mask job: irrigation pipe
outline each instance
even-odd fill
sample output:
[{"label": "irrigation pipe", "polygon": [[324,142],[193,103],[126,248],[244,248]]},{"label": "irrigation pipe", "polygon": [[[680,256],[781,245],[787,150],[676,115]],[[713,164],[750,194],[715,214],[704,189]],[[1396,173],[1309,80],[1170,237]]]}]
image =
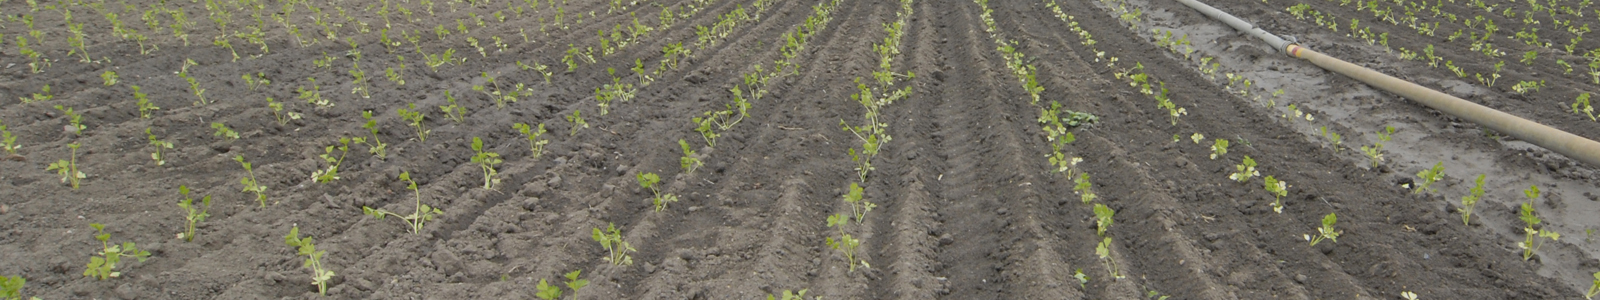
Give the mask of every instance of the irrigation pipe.
[{"label": "irrigation pipe", "polygon": [[1474,103],[1320,53],[1281,38],[1227,13],[1195,0],[1176,0],[1207,16],[1225,23],[1237,30],[1252,35],[1291,56],[1305,60],[1324,69],[1350,77],[1375,87],[1401,96],[1435,109],[1553,151],[1595,167],[1600,167],[1600,142],[1589,139]]}]

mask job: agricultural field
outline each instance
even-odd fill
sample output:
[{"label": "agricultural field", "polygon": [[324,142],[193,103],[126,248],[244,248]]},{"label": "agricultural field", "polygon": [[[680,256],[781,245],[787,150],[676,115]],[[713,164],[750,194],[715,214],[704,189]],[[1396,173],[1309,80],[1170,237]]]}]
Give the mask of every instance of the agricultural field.
[{"label": "agricultural field", "polygon": [[[279,299],[283,298],[472,299],[1576,299],[1600,292],[1600,174],[1592,167],[1302,62],[1173,1],[1125,0],[371,0],[176,0],[172,1],[0,0],[0,299]],[[1600,38],[1584,40],[1591,27],[1600,30],[1600,6],[1573,0],[1222,0],[1206,2],[1309,48],[1591,139],[1600,137],[1589,95],[1600,92]]]}]

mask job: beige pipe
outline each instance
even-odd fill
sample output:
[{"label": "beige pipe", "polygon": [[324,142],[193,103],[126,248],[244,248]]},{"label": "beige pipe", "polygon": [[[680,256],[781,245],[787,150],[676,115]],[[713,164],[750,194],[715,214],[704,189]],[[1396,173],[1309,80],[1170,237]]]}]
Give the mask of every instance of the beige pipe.
[{"label": "beige pipe", "polygon": [[1292,44],[1285,47],[1285,52],[1291,56],[1303,59],[1323,68],[1355,79],[1386,91],[1394,93],[1432,108],[1542,147],[1595,167],[1600,167],[1600,142],[1579,136],[1474,103],[1397,78],[1326,55],[1297,45]]}]

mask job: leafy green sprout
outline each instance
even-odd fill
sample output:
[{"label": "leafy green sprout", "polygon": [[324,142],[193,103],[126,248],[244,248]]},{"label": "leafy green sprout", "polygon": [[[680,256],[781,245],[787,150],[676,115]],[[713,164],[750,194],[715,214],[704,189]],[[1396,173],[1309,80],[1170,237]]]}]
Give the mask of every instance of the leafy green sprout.
[{"label": "leafy green sprout", "polygon": [[1229,146],[1229,140],[1225,139],[1216,139],[1211,147],[1212,153],[1209,158],[1213,160],[1226,154]]},{"label": "leafy green sprout", "polygon": [[1255,176],[1259,176],[1259,171],[1256,170],[1257,163],[1250,157],[1246,155],[1240,164],[1236,165],[1237,172],[1230,174],[1229,178],[1242,183],[1246,182]]},{"label": "leafy green sprout", "polygon": [[260,207],[265,207],[266,193],[267,187],[259,182],[255,177],[253,173],[253,167],[251,163],[245,161],[244,156],[236,154],[233,159],[240,164],[247,172],[247,176],[240,179],[240,183],[245,187],[240,192],[248,192],[256,194]]},{"label": "leafy green sprout", "polygon": [[680,165],[682,169],[684,169],[685,174],[691,174],[699,167],[704,164],[699,159],[695,157],[697,154],[684,139],[680,139],[678,142],[684,154],[680,159]]},{"label": "leafy green sprout", "polygon": [[47,171],[56,171],[61,177],[61,183],[69,183],[74,190],[78,188],[81,180],[86,178],[86,174],[80,171],[76,161],[76,150],[80,147],[77,142],[67,144],[70,150],[70,160],[60,160],[47,166]]},{"label": "leafy green sprout", "polygon": [[1337,220],[1335,213],[1330,213],[1323,218],[1321,222],[1322,226],[1318,228],[1318,235],[1313,236],[1308,234],[1303,235],[1303,239],[1309,241],[1310,246],[1314,246],[1324,240],[1330,240],[1336,243],[1337,241],[1337,237],[1342,234],[1342,231],[1338,231],[1333,228]]},{"label": "leafy green sprout", "polygon": [[592,239],[600,243],[609,253],[603,260],[614,265],[630,265],[633,263],[632,258],[627,252],[638,252],[630,244],[622,240],[620,230],[615,227],[614,223],[610,223],[605,231],[598,228],[593,228],[592,233]]},{"label": "leafy green sprout", "polygon": [[363,129],[367,129],[371,135],[371,143],[366,143],[369,148],[369,152],[380,158],[385,158],[386,154],[387,144],[382,142],[379,138],[379,127],[377,126],[377,122],[370,110],[362,111],[362,116],[365,122],[362,126]]},{"label": "leafy green sprout", "polygon": [[479,165],[483,172],[485,182],[484,189],[492,189],[494,183],[501,181],[495,177],[497,173],[493,166],[503,162],[498,153],[484,151],[483,141],[479,137],[474,137],[471,146],[476,154],[471,158],[471,162]]},{"label": "leafy green sprout", "polygon": [[150,144],[154,149],[150,156],[157,164],[159,166],[164,165],[166,161],[165,160],[164,149],[171,149],[175,146],[170,142],[159,140],[152,132],[152,128],[147,128],[145,131]]},{"label": "leafy green sprout", "polygon": [[695,131],[699,132],[707,143],[709,147],[715,147],[715,139],[720,136],[712,127],[715,119],[714,112],[706,112],[706,117],[695,117],[690,120],[697,125]]},{"label": "leafy green sprout", "polygon": [[1409,300],[1415,300],[1419,299],[1417,294],[1413,292],[1407,291],[1405,291],[1401,293],[1401,297],[1404,299]]},{"label": "leafy green sprout", "polygon": [[457,104],[457,102],[450,91],[446,89],[445,94],[448,105],[443,105],[438,108],[449,118],[455,122],[459,123],[464,121],[464,115],[466,112],[466,108]]},{"label": "leafy green sprout", "polygon": [[[322,183],[329,183],[340,178],[338,175],[338,170],[343,160],[348,153],[349,146],[351,139],[347,137],[339,139],[339,145],[332,145],[326,146],[324,154],[318,155],[329,166],[325,169],[319,170],[313,172],[312,176],[315,182]],[[335,149],[341,153],[336,157],[332,154]]]},{"label": "leafy green sprout", "polygon": [[1114,222],[1113,218],[1115,211],[1104,204],[1096,203],[1093,207],[1094,213],[1096,217],[1097,230],[1097,234],[1101,236],[1105,236],[1105,233]]},{"label": "leafy green sprout", "polygon": [[1434,167],[1418,172],[1416,175],[1421,182],[1415,184],[1413,193],[1421,193],[1425,191],[1433,192],[1432,184],[1444,178],[1445,174],[1442,162],[1438,162]]},{"label": "leafy green sprout", "polygon": [[100,75],[103,80],[103,84],[106,86],[113,86],[119,82],[119,78],[115,71],[107,70]]},{"label": "leafy green sprout", "polygon": [[25,104],[30,103],[47,101],[52,100],[54,96],[50,94],[51,90],[50,85],[46,84],[41,89],[41,93],[32,93],[30,97],[20,97],[21,102]]},{"label": "leafy green sprout", "polygon": [[130,256],[135,258],[140,262],[146,261],[151,254],[147,251],[138,249],[134,242],[125,242],[120,245],[109,243],[110,234],[104,232],[104,225],[99,223],[91,223],[90,226],[96,229],[95,239],[101,242],[103,248],[96,254],[100,256],[91,256],[91,261],[86,265],[86,269],[83,274],[86,277],[91,277],[103,280],[120,277],[121,272],[115,271],[116,265],[120,263],[123,256]]},{"label": "leafy green sprout", "polygon": [[408,103],[407,108],[401,108],[397,109],[397,114],[401,116],[401,118],[409,122],[410,126],[416,130],[419,140],[417,141],[424,141],[431,130],[426,129],[422,123],[426,117],[422,111],[416,109],[415,103]]},{"label": "leafy green sprout", "polygon": [[768,294],[767,300],[805,300],[804,296],[808,291],[808,289],[802,289],[798,291],[787,290],[781,291],[781,298],[772,294]]},{"label": "leafy green sprout", "polygon": [[289,234],[284,237],[285,244],[292,247],[296,247],[298,256],[307,256],[303,264],[303,268],[312,269],[312,283],[318,287],[320,295],[326,295],[327,284],[335,274],[331,271],[325,269],[322,263],[321,258],[327,253],[316,249],[312,236],[300,238],[298,232],[298,226],[293,226]]},{"label": "leafy green sprout", "polygon": [[860,184],[852,182],[848,193],[843,196],[844,201],[851,205],[855,220],[859,223],[863,222],[865,214],[875,208],[876,204],[863,199],[863,188],[858,185]]},{"label": "leafy green sprout", "polygon": [[3,149],[7,153],[11,155],[17,155],[17,150],[20,150],[20,145],[16,141],[16,137],[9,131],[5,125],[0,124],[0,149]]},{"label": "leafy green sprout", "polygon": [[678,202],[678,196],[668,193],[662,194],[659,187],[660,178],[657,174],[645,172],[636,174],[636,178],[641,187],[649,189],[653,194],[652,202],[656,211],[659,212],[665,209],[669,203]]},{"label": "leafy green sprout", "polygon": [[1485,174],[1480,174],[1475,181],[1475,186],[1469,190],[1469,194],[1465,196],[1461,199],[1461,207],[1457,209],[1462,213],[1462,217],[1464,225],[1470,225],[1470,217],[1474,211],[1476,205],[1481,198],[1485,193],[1483,189]]},{"label": "leafy green sprout", "polygon": [[[843,226],[848,223],[849,217],[843,213],[828,216],[827,223],[828,227],[835,227],[839,229],[840,237],[837,241],[834,237],[826,237],[825,244],[829,247],[840,251],[845,257],[849,265],[849,273],[853,271],[858,262],[855,251],[860,244],[860,240],[848,234],[844,233]],[[859,263],[868,268],[871,266],[861,259]]]},{"label": "leafy green sprout", "polygon": [[1277,180],[1276,178],[1271,175],[1267,175],[1264,180],[1264,189],[1275,196],[1275,200],[1271,205],[1273,209],[1276,213],[1282,213],[1283,205],[1281,201],[1282,198],[1287,195],[1287,189],[1289,185],[1284,181]]},{"label": "leafy green sprout", "polygon": [[230,128],[225,124],[221,122],[213,122],[210,127],[214,129],[213,135],[216,136],[225,138],[229,140],[237,140],[241,136],[235,131]]},{"label": "leafy green sprout", "polygon": [[1081,201],[1087,204],[1097,198],[1097,194],[1092,192],[1092,184],[1090,180],[1090,175],[1086,172],[1079,175],[1075,180],[1075,186],[1073,190],[1080,195]]},{"label": "leafy green sprout", "polygon": [[[19,276],[0,276],[0,299],[11,300],[22,300],[22,295],[21,291],[27,281],[22,276],[18,275]],[[33,297],[29,300],[38,300],[41,298]]]},{"label": "leafy green sprout", "polygon": [[1587,299],[1591,299],[1595,296],[1600,294],[1600,272],[1593,273],[1594,280],[1591,286],[1588,290],[1585,295]]},{"label": "leafy green sprout", "polygon": [[581,116],[581,110],[575,110],[572,115],[565,116],[565,119],[572,124],[569,135],[575,136],[578,131],[583,128],[589,128],[588,124]]},{"label": "leafy green sprout", "polygon": [[1104,237],[1102,241],[1096,245],[1096,254],[1106,266],[1111,276],[1118,279],[1125,278],[1125,276],[1121,275],[1119,270],[1110,252],[1111,245],[1112,241],[1112,237]]},{"label": "leafy green sprout", "polygon": [[1191,140],[1196,144],[1199,144],[1205,138],[1203,134],[1196,132],[1190,136]]},{"label": "leafy green sprout", "polygon": [[[559,298],[562,294],[562,290],[557,286],[548,284],[545,279],[541,279],[536,287],[538,291],[536,295],[538,298],[546,300],[554,300]],[[585,279],[578,279],[582,270],[575,270],[565,274],[567,281],[565,284],[574,294],[580,289],[588,285],[589,281]]]},{"label": "leafy green sprout", "polygon": [[400,180],[407,182],[407,189],[413,190],[416,200],[416,208],[412,214],[408,215],[402,215],[383,209],[374,209],[369,207],[363,206],[363,213],[379,220],[383,219],[387,216],[393,216],[400,219],[407,224],[410,228],[411,233],[418,234],[425,224],[428,221],[443,215],[443,210],[423,204],[419,188],[417,183],[411,179],[409,172],[403,171],[399,176]]},{"label": "leafy green sprout", "polygon": [[271,97],[267,97],[268,106],[273,112],[275,120],[281,125],[287,125],[290,120],[300,120],[302,116],[300,113],[291,111],[285,111],[283,103],[277,102]]},{"label": "leafy green sprout", "polygon": [[530,144],[530,150],[533,158],[537,159],[541,157],[543,153],[543,147],[549,144],[549,140],[542,137],[547,132],[543,123],[538,124],[536,128],[524,123],[513,123],[513,128],[525,136]]},{"label": "leafy green sprout", "polygon": [[76,112],[73,108],[60,105],[54,105],[55,109],[64,113],[69,122],[69,128],[74,135],[82,135],[83,131],[86,130],[86,126],[81,124],[82,118],[82,114]]},{"label": "leafy green sprout", "polygon": [[1540,192],[1536,185],[1523,192],[1529,201],[1521,204],[1520,219],[1525,222],[1526,226],[1524,227],[1525,239],[1523,242],[1519,242],[1519,247],[1524,250],[1523,258],[1528,261],[1536,251],[1541,247],[1543,243],[1539,238],[1548,238],[1554,241],[1559,240],[1560,234],[1543,228],[1535,229],[1542,221],[1535,211],[1534,202],[1539,196]]},{"label": "leafy green sprout", "polygon": [[190,190],[184,185],[180,185],[179,192],[183,197],[177,205],[186,212],[187,227],[184,233],[179,234],[180,237],[191,242],[196,235],[196,224],[203,221],[209,216],[208,211],[211,204],[211,196],[207,195],[202,198],[200,205],[194,205],[194,200],[190,195]]}]

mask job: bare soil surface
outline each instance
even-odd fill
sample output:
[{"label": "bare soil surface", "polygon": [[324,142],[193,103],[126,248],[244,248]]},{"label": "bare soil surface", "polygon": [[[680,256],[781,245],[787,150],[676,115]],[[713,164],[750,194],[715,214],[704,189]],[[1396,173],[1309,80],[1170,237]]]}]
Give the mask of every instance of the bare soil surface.
[{"label": "bare soil surface", "polygon": [[[535,298],[541,279],[564,288],[563,299],[761,299],[790,289],[833,299],[1397,299],[1406,291],[1427,299],[1576,299],[1589,289],[1600,255],[1589,230],[1600,228],[1597,169],[1298,61],[1173,1],[770,0],[588,1],[180,1],[128,3],[97,1],[1,1],[0,122],[21,147],[0,161],[0,275],[27,278],[22,294],[46,299]],[[1567,28],[1595,21],[1523,3],[1492,1],[1493,13],[1468,3],[1223,0],[1210,4],[1320,51],[1588,138],[1600,138],[1600,124],[1570,107],[1577,95],[1598,90],[1582,54],[1600,45]],[[111,280],[83,276],[87,262],[102,249],[91,223],[104,224],[112,243],[133,242],[152,255],[144,262],[125,257]],[[1544,228],[1562,234],[1523,260],[1522,191],[1534,184],[1544,192],[1533,202]],[[284,236],[295,228],[315,239],[323,264],[334,274],[323,297]],[[1069,129],[1076,140],[1057,149],[1043,112],[1052,105],[1099,118]],[[180,184],[214,201],[192,242],[181,238],[188,214],[178,207]],[[692,119],[726,109],[739,116],[732,88],[750,102],[744,118],[704,138]],[[874,115],[884,138],[865,178],[851,157],[865,154],[864,137],[842,126],[861,126]],[[363,214],[363,206],[410,214],[420,202],[443,211],[414,233],[394,216],[379,220]],[[1460,22],[1480,15],[1502,27],[1485,40],[1506,55],[1484,55],[1468,37],[1446,40],[1453,31],[1485,33],[1485,26]],[[633,264],[614,265],[592,232],[618,227]],[[321,156],[342,138],[364,138],[368,144],[351,144],[330,183],[313,179],[330,165]],[[501,158],[489,189],[471,143],[476,137]],[[637,177],[645,172],[660,175],[659,191],[680,198],[659,211]],[[1467,225],[1457,209],[1479,173],[1486,193]],[[1446,175],[1431,192],[1413,193],[1418,173],[1440,162]],[[85,176],[76,189],[47,167],[59,160],[74,161]],[[1468,76],[1400,54],[1430,47]],[[1337,241],[1306,242],[1329,213],[1337,213]],[[876,207],[857,218],[845,198],[854,183]],[[910,93],[870,109],[857,100],[864,86],[875,99],[908,87]],[[1012,67],[1031,66],[1041,91],[1036,103]],[[1280,213],[1262,181],[1267,174],[1287,183]],[[512,125],[544,125],[542,154]],[[829,243],[847,235],[859,240],[856,265]],[[1241,183],[1228,177],[1247,156],[1261,174]],[[632,96],[599,107],[599,93],[625,83]],[[1299,4],[1337,22],[1333,29],[1292,13]],[[158,166],[146,131],[173,146]],[[398,110],[424,111],[424,140]],[[1081,158],[1068,175],[1049,159],[1057,153]],[[1100,234],[1095,204],[1114,210],[1113,223]],[[1375,167],[1360,148],[1382,142],[1384,160]],[[574,269],[590,284],[575,292],[561,284]],[[240,181],[251,176],[265,187],[265,206]],[[268,97],[302,117],[279,123]],[[142,117],[133,85],[160,109]],[[1534,28],[1548,45],[1520,41],[1513,33]],[[1085,172],[1096,200],[1083,201],[1076,180]],[[684,170],[682,140],[704,166]],[[1174,118],[1155,98],[1163,94],[1185,112]],[[1145,73],[1157,92],[1143,94],[1133,74]],[[313,105],[301,90],[316,91],[333,106]],[[1511,88],[1519,82],[1544,80],[1534,93]],[[449,52],[454,57],[433,69],[427,56]],[[1231,141],[1227,154],[1211,157],[1217,139]],[[239,138],[217,136],[212,123],[226,124]],[[258,74],[272,83],[257,87],[240,76]],[[440,110],[451,105],[464,109],[459,121]],[[80,132],[59,106],[82,116]],[[371,152],[374,139],[387,143],[383,157]],[[1591,11],[1573,0],[1548,5]],[[1387,125],[1398,129],[1387,142],[1377,136]],[[1411,9],[1419,20],[1390,22]],[[416,181],[418,192],[398,178],[403,171]],[[827,222],[836,213],[850,218],[838,227]],[[1474,75],[1501,75],[1491,86]],[[1433,35],[1414,28],[1439,22]],[[370,110],[377,134],[363,127]],[[689,53],[667,54],[677,44]]]}]

